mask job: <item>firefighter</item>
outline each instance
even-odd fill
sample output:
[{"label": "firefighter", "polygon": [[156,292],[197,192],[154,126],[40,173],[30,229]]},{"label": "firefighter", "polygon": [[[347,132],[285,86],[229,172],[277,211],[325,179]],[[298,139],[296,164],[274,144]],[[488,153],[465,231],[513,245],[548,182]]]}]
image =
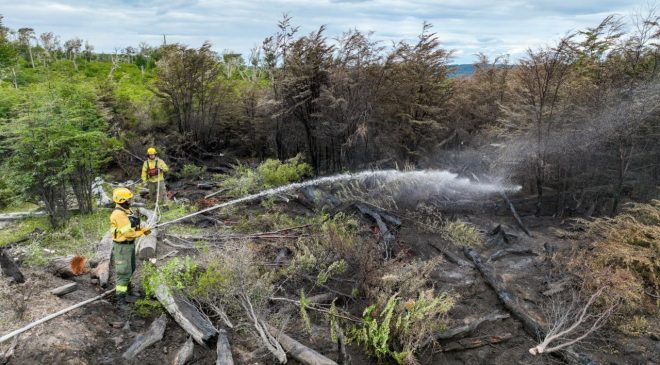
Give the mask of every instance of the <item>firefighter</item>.
[{"label": "firefighter", "polygon": [[149,199],[155,203],[157,194],[159,203],[163,204],[167,204],[167,197],[164,179],[164,174],[169,172],[169,168],[163,160],[157,157],[157,152],[154,147],[150,147],[147,151],[148,159],[143,164],[141,176],[143,182],[147,184],[149,191]]},{"label": "firefighter", "polygon": [[125,307],[126,303],[134,301],[135,297],[129,294],[129,289],[131,278],[136,266],[135,249],[135,239],[144,235],[150,234],[151,230],[146,227],[141,227],[139,216],[131,210],[130,206],[133,195],[129,189],[125,188],[118,188],[113,190],[113,200],[116,205],[110,217],[112,238],[113,240],[112,255],[116,274],[116,292],[117,302],[120,307]]}]

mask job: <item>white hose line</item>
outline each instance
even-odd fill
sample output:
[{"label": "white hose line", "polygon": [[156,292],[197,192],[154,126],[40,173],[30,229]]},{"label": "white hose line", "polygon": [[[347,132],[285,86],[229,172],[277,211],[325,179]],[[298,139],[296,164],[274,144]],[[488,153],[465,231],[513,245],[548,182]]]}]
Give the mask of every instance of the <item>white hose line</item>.
[{"label": "white hose line", "polygon": [[48,316],[33,322],[21,328],[9,333],[5,335],[0,338],[0,344],[38,325],[48,321],[66,313],[75,309],[83,306],[90,303],[98,300],[111,293],[115,291],[115,289],[111,289],[95,297],[76,304],[52,314]]}]

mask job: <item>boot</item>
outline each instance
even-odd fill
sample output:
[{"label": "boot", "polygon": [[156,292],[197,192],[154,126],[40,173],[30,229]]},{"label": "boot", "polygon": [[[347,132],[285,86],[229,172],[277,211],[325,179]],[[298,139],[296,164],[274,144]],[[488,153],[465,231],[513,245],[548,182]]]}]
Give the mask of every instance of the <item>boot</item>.
[{"label": "boot", "polygon": [[137,300],[143,297],[139,287],[138,285],[130,284],[129,285],[129,286],[127,298],[127,302],[129,303],[133,303]]},{"label": "boot", "polygon": [[117,308],[121,311],[125,311],[129,309],[129,307],[127,301],[127,297],[126,293],[116,294],[116,302],[115,304]]},{"label": "boot", "polygon": [[131,304],[135,303],[138,299],[138,296],[131,294],[126,294],[124,299],[125,303],[129,303]]}]

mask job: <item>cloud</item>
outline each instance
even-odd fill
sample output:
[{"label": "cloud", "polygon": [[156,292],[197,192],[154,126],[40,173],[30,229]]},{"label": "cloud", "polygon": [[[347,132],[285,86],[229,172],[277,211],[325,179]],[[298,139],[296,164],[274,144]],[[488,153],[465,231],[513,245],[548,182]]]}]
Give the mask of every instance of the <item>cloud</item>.
[{"label": "cloud", "polygon": [[0,11],[5,17],[5,24],[13,29],[28,26],[34,28],[37,33],[52,31],[60,35],[63,40],[78,37],[88,40],[100,51],[108,52],[144,41],[157,45],[166,34],[168,42],[178,42],[198,46],[208,39],[218,51],[229,49],[245,54],[277,30],[277,23],[285,12],[293,17],[294,24],[300,26],[300,34],[307,34],[322,25],[327,25],[327,35],[332,38],[352,28],[375,32],[373,38],[387,45],[392,41],[407,40],[414,41],[421,30],[423,21],[434,24],[433,30],[440,38],[444,46],[455,50],[455,63],[471,63],[476,53],[483,52],[492,57],[502,53],[510,53],[515,60],[526,48],[552,43],[569,31],[596,25],[609,13],[627,14],[644,5],[646,0],[574,0],[570,1],[548,0],[320,0],[313,2],[302,0],[272,0],[254,1],[232,0],[115,0],[91,2],[84,0],[28,0],[19,2],[6,0],[0,0]]}]

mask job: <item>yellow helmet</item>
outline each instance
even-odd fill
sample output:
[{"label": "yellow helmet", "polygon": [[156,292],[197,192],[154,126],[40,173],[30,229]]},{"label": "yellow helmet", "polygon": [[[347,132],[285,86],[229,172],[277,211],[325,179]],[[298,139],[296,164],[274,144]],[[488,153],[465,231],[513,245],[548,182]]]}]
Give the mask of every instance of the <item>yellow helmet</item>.
[{"label": "yellow helmet", "polygon": [[151,147],[147,149],[147,155],[153,155],[151,154],[155,155],[157,152],[155,148],[153,147]]},{"label": "yellow helmet", "polygon": [[121,204],[132,198],[133,196],[132,192],[129,189],[125,188],[117,188],[113,190],[113,201],[118,204]]}]

